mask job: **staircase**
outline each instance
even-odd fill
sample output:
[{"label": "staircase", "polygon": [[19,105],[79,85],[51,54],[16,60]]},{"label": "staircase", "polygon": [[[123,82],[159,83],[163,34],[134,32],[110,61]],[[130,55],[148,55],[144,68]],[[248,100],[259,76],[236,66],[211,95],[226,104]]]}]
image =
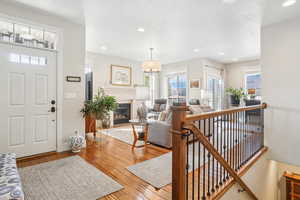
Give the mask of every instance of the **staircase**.
[{"label": "staircase", "polygon": [[253,199],[258,199],[253,192],[241,178],[241,177],[267,149],[264,145],[264,124],[263,115],[266,104],[256,106],[242,107],[197,115],[187,115],[187,106],[182,106],[172,107],[173,116],[172,127],[173,156],[172,165],[172,200],[178,200],[199,199],[197,200],[219,199],[234,183],[238,183],[242,188],[241,192],[246,192]]}]

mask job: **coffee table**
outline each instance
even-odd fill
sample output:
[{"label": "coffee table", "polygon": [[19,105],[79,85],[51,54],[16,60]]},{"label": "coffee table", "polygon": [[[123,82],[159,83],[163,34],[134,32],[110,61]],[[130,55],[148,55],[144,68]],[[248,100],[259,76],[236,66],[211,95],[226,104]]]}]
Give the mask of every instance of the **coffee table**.
[{"label": "coffee table", "polygon": [[[129,121],[132,127],[132,132],[134,137],[134,141],[132,145],[132,149],[136,148],[145,147],[148,143],[148,132],[149,124],[155,120],[153,120],[149,119],[145,121],[141,121],[137,119],[134,119]],[[143,128],[143,130],[139,132],[138,132],[135,127],[138,126],[142,126]],[[142,145],[136,146],[137,141],[144,141],[144,144]]]}]

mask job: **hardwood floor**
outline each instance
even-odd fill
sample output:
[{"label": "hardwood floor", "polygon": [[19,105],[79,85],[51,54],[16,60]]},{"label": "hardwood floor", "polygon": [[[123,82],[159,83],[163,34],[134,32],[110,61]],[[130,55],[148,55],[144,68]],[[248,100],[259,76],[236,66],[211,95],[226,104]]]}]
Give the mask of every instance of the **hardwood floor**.
[{"label": "hardwood floor", "polygon": [[[171,185],[166,186],[158,190],[129,172],[126,167],[164,154],[170,151],[170,150],[158,147],[153,145],[149,145],[145,148],[139,148],[132,150],[130,145],[105,135],[98,134],[96,140],[89,138],[87,141],[87,147],[82,152],[78,154],[88,162],[115,180],[125,188],[123,189],[100,199],[103,200],[151,200],[167,200],[171,199]],[[62,158],[75,155],[70,152],[64,152],[62,153],[56,153],[46,156],[35,158],[24,159],[18,161],[18,167],[24,167]]]}]

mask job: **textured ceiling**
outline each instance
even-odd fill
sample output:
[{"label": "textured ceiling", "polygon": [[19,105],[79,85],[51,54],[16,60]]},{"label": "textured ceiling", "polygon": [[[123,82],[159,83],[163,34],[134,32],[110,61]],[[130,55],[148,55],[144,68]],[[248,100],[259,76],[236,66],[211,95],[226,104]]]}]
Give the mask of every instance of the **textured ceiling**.
[{"label": "textured ceiling", "polygon": [[[136,60],[143,60],[148,58],[149,48],[154,47],[154,58],[162,61],[162,63],[168,63],[201,57],[205,57],[222,62],[231,62],[236,59],[241,60],[253,58],[258,58],[260,54],[260,30],[262,23],[262,16],[264,16],[263,24],[267,25],[300,14],[299,1],[295,7],[283,9],[281,6],[282,0],[161,0],[132,0],[128,1],[122,0],[11,0],[44,10],[54,14],[62,16],[78,23],[86,25],[86,37],[87,50],[95,52],[123,57]],[[136,32],[137,27],[143,27],[146,32]],[[104,45],[107,49],[100,48]],[[193,51],[197,48],[197,52]]]}]

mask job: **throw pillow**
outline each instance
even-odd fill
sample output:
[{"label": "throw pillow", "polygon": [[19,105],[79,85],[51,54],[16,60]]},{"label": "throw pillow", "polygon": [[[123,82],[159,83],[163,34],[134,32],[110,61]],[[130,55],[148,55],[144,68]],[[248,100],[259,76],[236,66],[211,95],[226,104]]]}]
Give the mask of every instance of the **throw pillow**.
[{"label": "throw pillow", "polygon": [[199,105],[191,105],[189,108],[193,115],[194,114],[200,114],[204,112]]},{"label": "throw pillow", "polygon": [[172,112],[173,111],[169,110],[165,121],[167,122],[165,123],[171,124],[172,122]]},{"label": "throw pillow", "polygon": [[165,121],[167,116],[167,112],[165,111],[164,111],[160,113],[158,119],[160,121]]},{"label": "throw pillow", "polygon": [[214,110],[209,106],[205,105],[201,105],[200,107],[203,111],[204,112],[210,112]]},{"label": "throw pillow", "polygon": [[154,104],[153,110],[156,112],[159,112],[160,110],[160,104]]},{"label": "throw pillow", "polygon": [[166,109],[166,104],[161,104],[159,110],[160,111],[165,111]]}]

